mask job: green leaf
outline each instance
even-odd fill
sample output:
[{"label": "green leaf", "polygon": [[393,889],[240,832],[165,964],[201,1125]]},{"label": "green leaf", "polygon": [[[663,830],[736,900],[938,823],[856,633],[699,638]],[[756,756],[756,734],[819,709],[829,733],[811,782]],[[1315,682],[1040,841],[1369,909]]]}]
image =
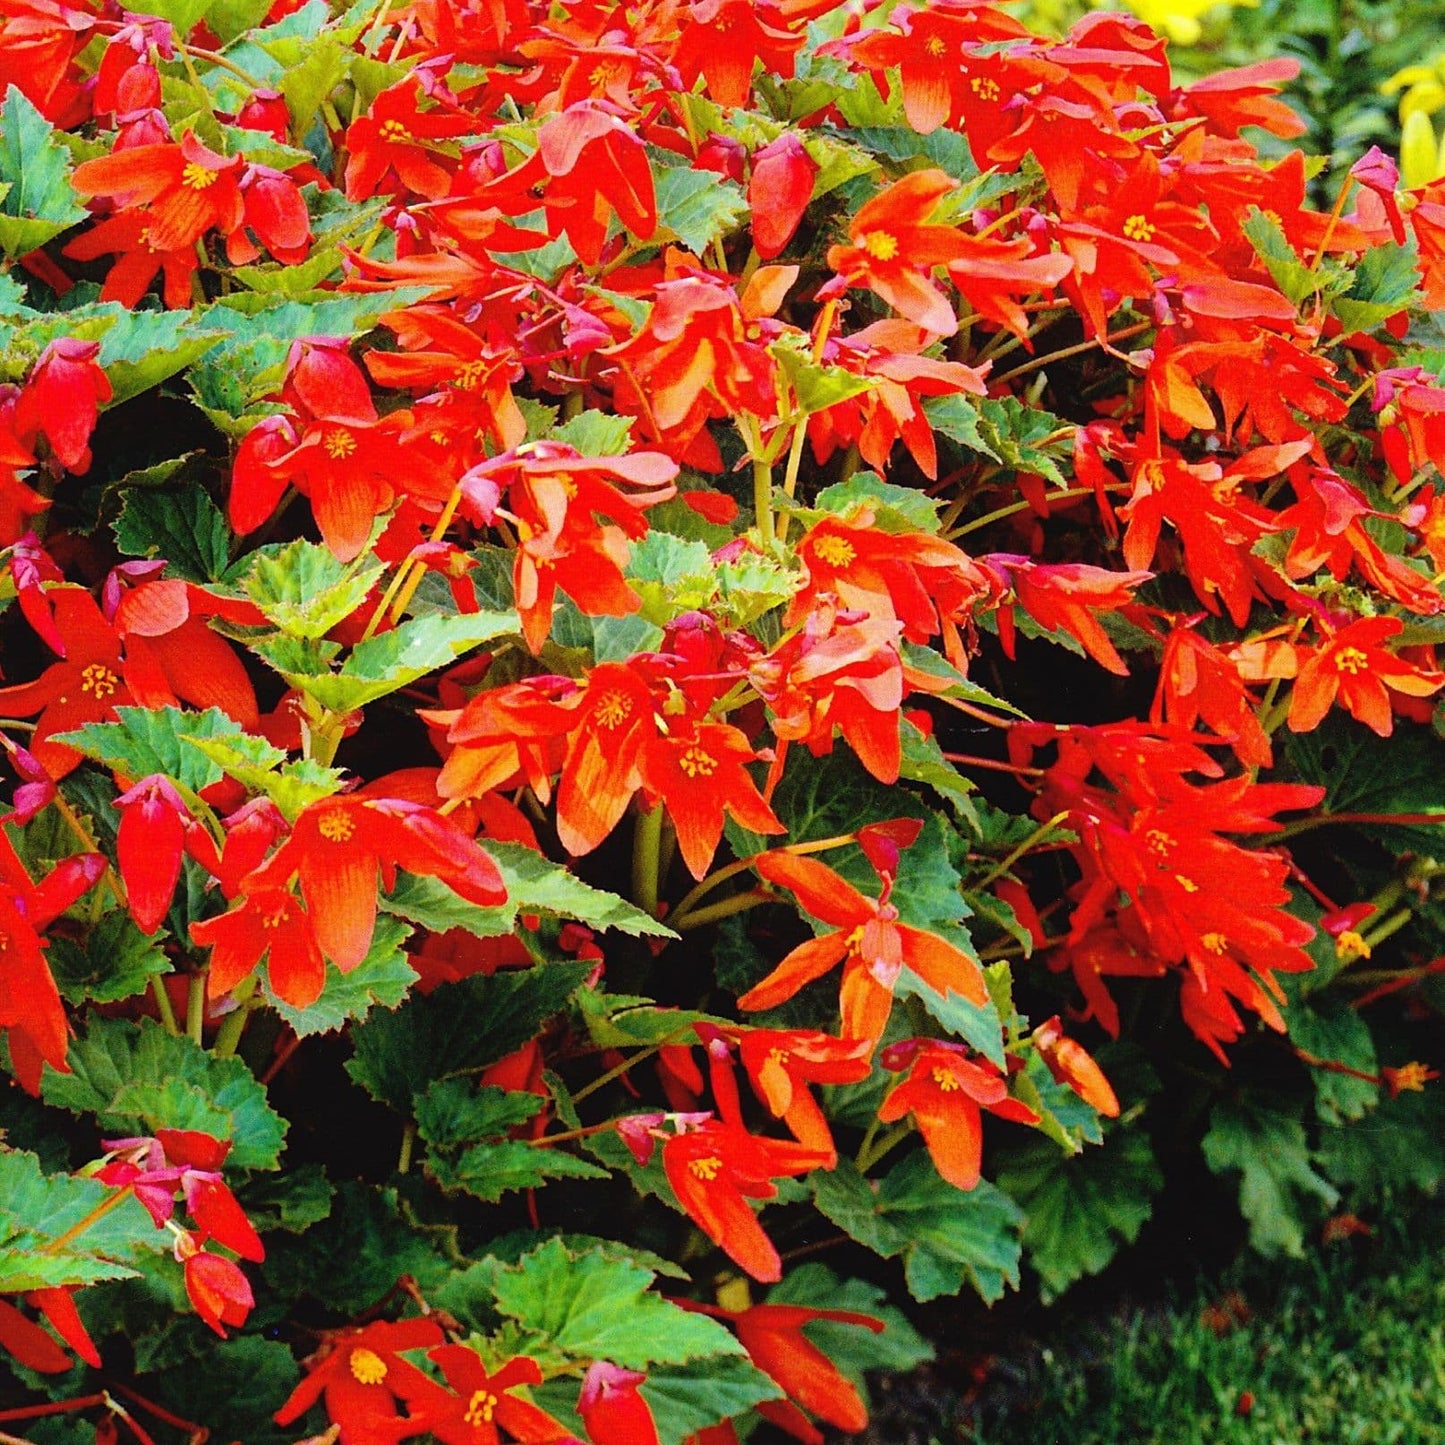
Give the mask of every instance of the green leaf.
[{"label": "green leaf", "polygon": [[870,470],[853,473],[847,481],[831,485],[818,494],[815,505],[819,510],[847,518],[866,506],[874,513],[877,529],[886,532],[918,531],[933,535],[939,531],[938,502],[922,491],[885,482]]},{"label": "green leaf", "polygon": [[804,413],[812,414],[873,389],[876,383],[840,366],[828,365],[813,361],[806,337],[780,339],[769,348],[785,375],[796,399],[797,409]]},{"label": "green leaf", "polygon": [[972,795],[976,786],[945,758],[938,740],[931,735],[925,735],[909,721],[903,720],[900,730],[902,749],[899,777],[927,785],[952,805],[957,815],[976,833],[981,829]]},{"label": "green leaf", "polygon": [[328,548],[298,540],[273,553],[259,555],[241,582],[244,592],[269,621],[290,637],[318,640],[359,608],[386,568],[366,557],[348,565],[338,561]]},{"label": "green leaf", "polygon": [[545,1100],[537,1095],[488,1085],[479,1087],[471,1079],[441,1078],[415,1099],[415,1115],[418,1131],[423,1140],[436,1147],[445,1148],[476,1140],[504,1138],[511,1129],[532,1119],[541,1109]]},{"label": "green leaf", "polygon": [[[979,1005],[957,992],[938,993],[910,968],[904,966],[892,986],[895,998],[917,998],[935,1021],[950,1033],[964,1040],[973,1049],[1001,1068],[1005,1065],[1004,1047],[1000,1020],[991,1003]],[[965,950],[972,956],[972,948]]]},{"label": "green leaf", "polygon": [[430,1293],[454,1272],[454,1267],[419,1229],[402,1217],[396,1191],[350,1180],[338,1185],[330,1214],[300,1234],[268,1237],[264,1276],[281,1299],[312,1298],[348,1320],[378,1302],[405,1275],[411,1276],[423,1292]]},{"label": "green leaf", "polygon": [[704,1357],[742,1354],[742,1347],[728,1329],[706,1316],[686,1312],[649,1290],[654,1274],[626,1260],[597,1251],[575,1254],[554,1238],[523,1257],[517,1265],[497,1272],[494,1307],[545,1343],[548,1352],[586,1361],[605,1360],[629,1369],[643,1370],[658,1364],[684,1364]]},{"label": "green leaf", "polygon": [[207,13],[215,0],[147,0],[148,13],[169,21],[174,27],[178,38],[183,40],[190,31]]},{"label": "green leaf", "polygon": [[1087,1149],[1083,1154],[1066,1155],[1047,1139],[1033,1138],[1011,1150],[997,1182],[1026,1212],[1023,1243],[1030,1262],[1040,1275],[1046,1304],[1084,1275],[1098,1273],[1108,1265],[1123,1244],[1132,1244],[1153,1211],[1153,1198],[1164,1184],[1147,1136],[1141,1129],[1114,1129],[1101,1147]]},{"label": "green leaf", "polygon": [[1313,267],[1304,263],[1289,241],[1278,218],[1260,210],[1254,210],[1241,227],[1283,295],[1297,307],[1317,292],[1328,298],[1343,289],[1349,282],[1349,272],[1336,261],[1323,258]]},{"label": "green leaf", "polygon": [[1333,310],[1347,331],[1371,332],[1382,325],[1387,319],[1418,304],[1419,275],[1417,269],[1418,248],[1412,237],[1407,245],[1376,245],[1365,251],[1353,273],[1353,280],[1348,293],[1333,302]]},{"label": "green leaf", "polygon": [[50,937],[46,958],[63,998],[75,1005],[86,1001],[109,1003],[133,997],[145,990],[151,978],[170,972],[171,964],[158,937],[145,936],[122,908],[105,913],[89,930],[82,942],[58,932]]},{"label": "green leaf", "polygon": [[[665,1042],[693,1042],[690,1031],[695,1023],[708,1020],[711,1016],[695,1011],[657,1006],[646,997],[611,995],[600,988],[580,992],[575,999],[589,1037],[600,1048],[635,1048]],[[710,1020],[722,1026],[724,1020]]]},{"label": "green leaf", "polygon": [[765,1302],[770,1305],[788,1304],[871,1315],[885,1325],[880,1335],[860,1326],[825,1320],[812,1321],[804,1327],[804,1333],[867,1398],[865,1372],[879,1370],[905,1374],[936,1358],[934,1346],[916,1330],[901,1310],[887,1303],[885,1292],[876,1285],[859,1279],[842,1279],[823,1264],[811,1262],[790,1270],[782,1281],[770,1289]]},{"label": "green leaf", "polygon": [[1371,822],[1352,822],[1350,827],[1386,845],[1393,852],[1415,851],[1431,857],[1441,852],[1442,827],[1445,823],[1445,743],[1424,728],[1398,728],[1385,747],[1370,729],[1335,710],[1318,729],[1302,734],[1285,734],[1285,760],[1301,781],[1322,785],[1327,792],[1319,810],[1325,814],[1343,812],[1375,815],[1441,813],[1441,825],[1399,825]]},{"label": "green leaf", "polygon": [[236,722],[216,708],[195,714],[170,706],[153,709],[123,705],[115,710],[118,720],[113,723],[91,723],[56,738],[133,781],[154,774],[162,774],[196,793],[222,779],[222,769],[196,746],[188,746],[188,740],[230,740],[242,737]]},{"label": "green leaf", "polygon": [[693,169],[685,165],[663,166],[655,172],[658,225],[652,240],[656,244],[674,238],[700,257],[710,243],[727,235],[742,224],[747,214],[747,206],[739,187],[713,172]]},{"label": "green leaf", "polygon": [[342,787],[343,777],[339,771],[307,759],[288,761],[283,751],[260,737],[236,733],[227,737],[191,737],[188,742],[225,773],[243,784],[248,790],[268,796],[288,819],[294,820],[306,806],[336,793]]},{"label": "green leaf", "polygon": [[639,1389],[651,1409],[662,1445],[679,1445],[699,1431],[738,1416],[765,1400],[778,1399],[783,1392],[771,1378],[742,1357],[718,1356],[679,1366],[663,1366],[653,1369]]},{"label": "green leaf", "polygon": [[989,456],[995,460],[1001,460],[986,441],[980,428],[981,417],[977,405],[962,393],[945,396],[925,399],[923,405],[925,416],[934,430],[967,450]]},{"label": "green leaf", "polygon": [[676,934],[663,923],[618,896],[585,883],[563,867],[522,844],[488,841],[486,847],[502,874],[508,893],[507,908],[517,913],[542,913],[581,922],[596,929],[615,929],[634,937],[676,938]]},{"label": "green leaf", "polygon": [[[1330,1063],[1337,1063],[1360,1074],[1378,1076],[1378,1063],[1370,1025],[1352,1007],[1329,995],[1311,995],[1308,1000],[1292,1001],[1283,1014],[1291,1043],[1314,1058]],[[1376,1105],[1382,1095],[1379,1086],[1370,1080],[1336,1072],[1328,1068],[1307,1064],[1314,1087],[1316,1112],[1322,1123],[1335,1124],[1360,1119]]]},{"label": "green leaf", "polygon": [[[477,937],[503,937],[512,931],[516,914],[509,897],[508,905],[485,907],[464,900],[441,879],[407,874],[403,872],[398,874],[395,888],[380,900],[380,908],[437,933],[456,928],[464,929]],[[496,845],[488,842],[488,850]]]},{"label": "green leaf", "polygon": [[596,410],[586,410],[562,424],[551,427],[551,437],[573,447],[584,456],[601,457],[622,455],[628,452],[632,445],[631,434],[635,419],[631,417],[611,414]]},{"label": "green leaf", "polygon": [[127,488],[120,490],[121,512],[112,526],[119,550],[127,556],[166,559],[170,575],[202,584],[219,580],[230,565],[231,532],[224,516],[204,487],[192,481],[179,486],[153,489]]},{"label": "green leaf", "polygon": [[373,1096],[411,1117],[416,1096],[442,1075],[478,1072],[533,1039],[544,1022],[563,1008],[591,971],[591,965],[555,963],[442,985],[426,996],[414,996],[395,1013],[375,1013],[353,1030],[354,1056],[346,1065],[347,1072]]},{"label": "green leaf", "polygon": [[1322,1128],[1317,1159],[1321,1167],[1351,1198],[1375,1202],[1395,1191],[1417,1190],[1427,1194],[1437,1192],[1445,1178],[1445,1091],[1433,1083],[1421,1091],[1403,1091],[1395,1098],[1382,1097],[1367,1124],[1341,1124]]},{"label": "green leaf", "polygon": [[1304,1125],[1298,1116],[1247,1098],[1217,1102],[1211,1113],[1209,1130],[1201,1143],[1206,1165],[1217,1174],[1240,1171],[1240,1207],[1250,1226],[1250,1243],[1264,1255],[1303,1255],[1304,1210],[1312,1199],[1317,1206],[1333,1207],[1339,1193],[1312,1168]]},{"label": "green leaf", "polygon": [[191,311],[151,311],[129,310],[116,306],[116,319],[102,335],[99,363],[105,370],[113,388],[112,406],[118,405],[174,376],[222,342],[226,332],[194,325]]},{"label": "green leaf", "polygon": [[[410,619],[393,629],[370,638],[354,647],[339,670],[333,672],[303,671],[287,665],[277,667],[286,681],[335,714],[352,713],[440,668],[450,665],[461,654],[496,638],[519,630],[515,614],[478,613],[447,616],[436,614]],[[276,649],[251,644],[261,655],[277,654]]]},{"label": "green leaf", "polygon": [[138,1245],[147,1246],[154,1237],[154,1227],[143,1207],[132,1197],[103,1215],[60,1250],[53,1244],[112,1198],[115,1191],[95,1181],[66,1174],[45,1174],[35,1155],[0,1145],[0,1295],[69,1284],[79,1285],[131,1276],[136,1272],[120,1261]]},{"label": "green leaf", "polygon": [[[233,1141],[227,1164],[239,1168],[268,1169],[276,1168],[287,1125],[268,1105],[264,1088],[239,1058],[216,1058],[185,1037],[169,1034],[155,1021],[133,1022],[95,1017],[84,1034],[72,1043],[68,1057],[71,1073],[61,1074],[47,1067],[41,1084],[44,1101],[79,1114],[94,1114],[103,1129],[119,1134],[136,1133],[140,1124],[156,1127],[192,1127],[185,1119],[167,1117],[163,1110],[174,1107],[179,1115],[192,1106],[184,1093],[161,1094],[160,1090],[178,1084],[198,1092],[226,1126],[220,1136]],[[128,1090],[136,1105],[146,1104],[145,1116],[121,1097]],[[140,1086],[158,1091],[142,1098]]]},{"label": "green leaf", "polygon": [[494,1203],[505,1193],[538,1188],[555,1178],[599,1179],[610,1177],[605,1169],[560,1149],[538,1146],[523,1140],[503,1140],[478,1143],[464,1150],[456,1160],[434,1152],[427,1157],[426,1170],[439,1187],[448,1192],[466,1192],[484,1201]]},{"label": "green leaf", "polygon": [[1008,467],[1018,472],[1037,475],[1061,488],[1068,485],[1059,463],[1070,455],[1073,430],[1052,414],[1012,396],[979,400],[979,429],[987,444],[988,451]]},{"label": "green leaf", "polygon": [[642,600],[642,617],[661,626],[683,613],[703,608],[717,590],[710,550],[700,541],[688,540],[654,529],[633,546],[627,576]]},{"label": "green leaf", "polygon": [[1019,1229],[1024,1215],[1007,1196],[984,1180],[970,1192],[962,1192],[939,1177],[927,1155],[919,1150],[896,1166],[880,1184],[863,1177],[845,1160],[830,1172],[816,1171],[810,1178],[817,1209],[859,1243],[886,1258],[903,1256],[909,1291],[921,1302],[959,1291],[967,1281],[990,1303],[1000,1298],[1006,1285],[1018,1287]]},{"label": "green leaf", "polygon": [[70,182],[71,165],[68,151],[55,138],[54,128],[16,86],[12,84],[7,90],[0,116],[0,176],[7,184],[0,198],[0,249],[13,258],[34,250],[88,216]]},{"label": "green leaf", "polygon": [[367,956],[354,968],[344,974],[328,960],[324,989],[316,1001],[305,1008],[297,1008],[276,997],[267,983],[264,990],[268,1002],[299,1037],[339,1030],[349,1022],[364,1019],[375,1005],[393,1010],[404,999],[418,976],[402,947],[413,931],[394,917],[380,915]]},{"label": "green leaf", "polygon": [[280,1230],[299,1235],[312,1225],[328,1217],[331,1212],[336,1191],[319,1164],[309,1163],[290,1166],[284,1171],[268,1175],[253,1175],[246,1180],[237,1193],[254,1227],[261,1233]]}]

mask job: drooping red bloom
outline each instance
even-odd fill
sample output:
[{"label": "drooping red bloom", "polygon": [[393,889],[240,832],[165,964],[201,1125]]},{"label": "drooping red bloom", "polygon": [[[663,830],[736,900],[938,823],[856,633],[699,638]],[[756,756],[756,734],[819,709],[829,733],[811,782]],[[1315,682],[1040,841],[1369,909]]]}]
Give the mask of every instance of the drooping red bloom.
[{"label": "drooping red bloom", "polygon": [[895,1122],[911,1112],[940,1176],[963,1191],[975,1188],[981,1176],[982,1144],[981,1108],[1018,1123],[1037,1124],[1040,1117],[1023,1102],[1009,1097],[1006,1079],[990,1065],[969,1059],[965,1047],[944,1041],[917,1039],[889,1047],[882,1056],[886,1067],[908,1070],[908,1077],[892,1089],[880,1105],[878,1116],[883,1123]]},{"label": "drooping red bloom", "polygon": [[338,1331],[330,1336],[309,1371],[273,1417],[278,1425],[289,1426],[323,1397],[328,1417],[338,1428],[341,1445],[386,1445],[430,1428],[423,1413],[399,1415],[397,1407],[402,1402],[415,1409],[432,1397],[438,1388],[434,1380],[401,1356],[403,1352],[440,1346],[444,1339],[440,1325],[430,1317],[396,1322],[374,1321],[361,1328]]},{"label": "drooping red bloom", "polygon": [[[877,1335],[885,1330],[884,1322],[871,1315],[853,1311],[814,1308],[800,1305],[764,1303],[736,1311],[679,1299],[682,1307],[728,1321],[754,1364],[772,1378],[796,1404],[838,1429],[854,1434],[867,1428],[869,1414],[855,1386],[804,1333],[805,1326],[818,1321],[859,1326]],[[821,1442],[822,1437],[787,1404],[779,1414],[776,1402],[765,1402],[757,1409],[799,1439]]]},{"label": "drooping red bloom", "polygon": [[513,1393],[518,1388],[542,1383],[542,1372],[534,1359],[517,1357],[490,1373],[473,1350],[458,1344],[443,1344],[429,1350],[428,1357],[440,1367],[450,1389],[424,1392],[412,1405],[418,1417],[425,1419],[427,1430],[445,1445],[500,1445],[511,1440],[526,1445],[542,1445],[574,1439],[563,1425],[537,1406]]},{"label": "drooping red bloom", "polygon": [[358,117],[347,129],[345,141],[347,156],[344,193],[349,201],[364,200],[379,192],[404,192],[430,199],[444,197],[450,189],[452,175],[457,168],[456,141],[476,131],[476,120],[443,104],[423,110],[424,87],[415,74],[379,92],[366,114]]},{"label": "drooping red bloom", "polygon": [[578,1409],[593,1445],[661,1445],[650,1407],[637,1388],[648,1379],[645,1373],[620,1367],[605,1361],[594,1361],[587,1370],[578,1399]]},{"label": "drooping red bloom", "polygon": [[1035,1027],[1032,1038],[1034,1045],[1055,1079],[1066,1084],[1095,1109],[1105,1117],[1114,1118],[1119,1115],[1119,1104],[1113,1088],[1095,1060],[1080,1044],[1064,1035],[1061,1021],[1056,1014]]},{"label": "drooping red bloom", "polygon": [[89,443],[102,405],[112,400],[112,386],[97,360],[101,343],[62,336],[49,343],[40,355],[16,401],[12,422],[17,439],[33,452],[37,439],[43,435],[55,459],[70,472],[84,474],[92,461]]},{"label": "drooping red bloom", "polygon": [[183,1232],[176,1239],[175,1254],[183,1263],[183,1276],[187,1294],[198,1314],[215,1333],[226,1339],[225,1326],[239,1327],[244,1324],[254,1304],[254,1296],[249,1281],[235,1262],[199,1248],[191,1235]]},{"label": "drooping red bloom", "polygon": [[119,869],[126,884],[127,906],[141,933],[154,934],[167,914],[179,876],[189,811],[170,779],[158,774],[144,778],[114,801],[122,815],[117,838]]},{"label": "drooping red bloom", "polygon": [[964,259],[968,251],[955,227],[927,223],[943,198],[957,189],[957,182],[943,171],[932,169],[913,172],[866,202],[849,225],[849,244],[831,247],[826,262],[851,285],[871,288],[902,315],[935,335],[952,335],[957,329],[956,311],[929,277],[935,267]]},{"label": "drooping red bloom", "polygon": [[940,937],[899,922],[897,908],[888,901],[893,881],[887,877],[881,898],[868,899],[821,862],[776,849],[752,860],[762,878],[791,890],[806,910],[832,929],[797,947],[764,979],[738,999],[739,1007],[749,1010],[773,1008],[841,962],[844,966],[840,999],[844,1036],[877,1045],[892,1009],[894,983],[905,966],[939,994],[956,993],[979,1005],[988,1000],[983,975],[976,961]]},{"label": "drooping red bloom", "polygon": [[1228,653],[1213,645],[1188,626],[1174,627],[1166,640],[1160,671],[1159,687],[1151,713],[1153,722],[1165,721],[1182,730],[1193,730],[1201,720],[1221,737],[1229,741],[1241,763],[1248,767],[1269,767],[1273,760],[1269,737],[1263,731],[1239,665]]},{"label": "drooping red bloom", "polygon": [[743,107],[749,102],[754,64],[760,57],[768,74],[789,78],[794,72],[794,58],[805,40],[798,29],[789,27],[788,7],[777,0],[690,0],[682,10],[683,30],[670,59],[680,72],[685,90],[690,90],[700,76],[706,80],[706,93],[721,107]]},{"label": "drooping red bloom", "polygon": [[217,999],[231,990],[266,958],[268,980],[277,997],[296,1008],[306,1008],[315,1002],[324,987],[326,967],[309,914],[295,895],[285,888],[261,888],[245,893],[239,904],[228,912],[190,924],[191,938],[199,945],[213,949],[207,977],[207,996]]},{"label": "drooping red bloom", "polygon": [[284,889],[292,877],[297,877],[319,949],[345,973],[360,964],[369,950],[376,922],[379,871],[384,888],[393,888],[397,869],[442,879],[463,898],[480,906],[497,906],[507,898],[502,878],[490,856],[452,820],[425,806],[396,799],[351,796],[328,798],[307,807],[295,821],[291,834],[274,855],[242,884],[247,896]]},{"label": "drooping red bloom", "polygon": [[770,1199],[778,1193],[772,1179],[806,1173],[824,1165],[826,1156],[793,1142],[765,1139],[749,1134],[738,1124],[706,1117],[665,1140],[662,1147],[663,1168],[681,1206],[709,1239],[757,1281],[774,1282],[781,1278],[781,1263],[777,1251],[765,1233],[747,1199]]},{"label": "drooping red bloom", "polygon": [[1387,737],[1393,731],[1392,693],[1415,697],[1431,696],[1445,685],[1445,674],[1415,666],[1381,645],[1389,638],[1401,634],[1405,624],[1397,617],[1368,617],[1355,620],[1331,635],[1319,648],[1306,650],[1294,683],[1287,721],[1292,732],[1307,732],[1317,727],[1336,700],[1380,736]]},{"label": "drooping red bloom", "polygon": [[45,960],[42,930],[79,898],[104,872],[105,862],[101,854],[79,854],[59,862],[38,885],[33,883],[9,840],[0,833],[0,952],[5,964],[0,970],[0,1027],[7,1030],[12,1068],[23,1089],[37,1096],[44,1063],[66,1073],[69,1028],[60,995]]},{"label": "drooping red bloom", "polygon": [[754,243],[760,257],[770,260],[781,254],[796,231],[810,200],[819,167],[809,156],[796,132],[786,131],[774,141],[753,154],[747,191]]}]

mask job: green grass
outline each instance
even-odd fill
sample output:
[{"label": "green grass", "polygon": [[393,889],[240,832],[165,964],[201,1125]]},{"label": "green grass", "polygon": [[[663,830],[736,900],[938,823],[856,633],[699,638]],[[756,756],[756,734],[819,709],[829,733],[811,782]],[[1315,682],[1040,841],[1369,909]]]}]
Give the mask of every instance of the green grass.
[{"label": "green grass", "polygon": [[[1025,1390],[1011,1390],[1007,1407],[982,1400],[984,1423],[955,1437],[972,1445],[1385,1445],[1445,1445],[1445,1221],[1437,1217],[1390,1241],[1345,1240],[1301,1261],[1253,1269],[1171,1306],[1090,1321],[1044,1350]],[[1204,1323],[1204,1311],[1227,1303],[1231,1288],[1248,1304],[1247,1316],[1222,1332]]]}]

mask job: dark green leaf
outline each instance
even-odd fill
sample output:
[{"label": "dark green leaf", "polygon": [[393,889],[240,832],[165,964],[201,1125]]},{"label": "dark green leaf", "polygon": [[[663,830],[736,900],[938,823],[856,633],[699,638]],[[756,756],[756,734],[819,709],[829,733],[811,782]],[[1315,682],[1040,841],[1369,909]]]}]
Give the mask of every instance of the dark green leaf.
[{"label": "dark green leaf", "polygon": [[[1378,1076],[1378,1064],[1370,1026],[1360,1014],[1336,998],[1324,994],[1293,1002],[1283,1011],[1290,1042],[1322,1064],[1307,1064],[1314,1084],[1316,1110],[1320,1121],[1331,1124],[1360,1119],[1373,1108],[1380,1098],[1380,1086],[1358,1075]],[[1353,1074],[1341,1073],[1326,1066],[1331,1063],[1353,1070]]]},{"label": "dark green leaf", "polygon": [[442,1078],[415,1099],[415,1118],[421,1138],[431,1145],[442,1148],[473,1141],[505,1137],[511,1129],[532,1119],[546,1102],[538,1095],[488,1086],[478,1087],[470,1078]]},{"label": "dark green leaf", "polygon": [[523,1140],[500,1140],[475,1144],[464,1150],[456,1159],[435,1153],[429,1155],[426,1164],[427,1172],[441,1188],[449,1192],[463,1191],[487,1202],[497,1202],[505,1193],[538,1188],[555,1178],[607,1178],[607,1170],[562,1150],[537,1146]]},{"label": "dark green leaf", "polygon": [[680,1445],[698,1431],[740,1415],[762,1401],[780,1398],[781,1390],[772,1379],[742,1357],[722,1356],[692,1362],[685,1366],[661,1366],[650,1371],[647,1380],[638,1388],[652,1410],[661,1445]]},{"label": "dark green leaf", "polygon": [[1146,1134],[1140,1129],[1111,1130],[1103,1145],[1070,1157],[1047,1139],[1033,1138],[1011,1150],[997,1182],[1026,1212],[1023,1240],[1028,1259],[1041,1276],[1046,1303],[1084,1275],[1097,1273],[1107,1266],[1122,1245],[1133,1243],[1153,1211],[1153,1198],[1164,1184]]},{"label": "dark green leaf", "polygon": [[354,1030],[355,1054],[345,1068],[372,1096],[412,1116],[415,1097],[441,1076],[478,1072],[533,1039],[545,1021],[560,1010],[591,971],[591,964],[541,964],[531,969],[470,978],[459,983],[442,985],[426,996],[414,996],[395,1013],[374,1013]]},{"label": "dark green leaf", "polygon": [[119,493],[123,508],[112,527],[121,553],[136,557],[163,557],[169,564],[169,574],[202,584],[219,580],[230,565],[231,532],[224,516],[201,484],[187,481],[180,486],[153,490],[127,487]]},{"label": "dark green leaf", "polygon": [[1220,1101],[1211,1112],[1210,1127],[1201,1144],[1205,1162],[1217,1174],[1240,1171],[1240,1208],[1249,1222],[1251,1243],[1264,1255],[1302,1255],[1306,1222],[1305,1211],[1313,1200],[1315,1210],[1334,1206],[1339,1193],[1313,1169],[1304,1127],[1298,1115],[1249,1098]]},{"label": "dark green leaf", "polygon": [[114,908],[103,915],[89,930],[82,942],[61,933],[51,937],[47,954],[49,966],[63,997],[70,1003],[109,1003],[133,997],[146,989],[151,978],[169,972],[172,966],[161,945],[161,937],[149,937],[141,933],[126,911]]}]

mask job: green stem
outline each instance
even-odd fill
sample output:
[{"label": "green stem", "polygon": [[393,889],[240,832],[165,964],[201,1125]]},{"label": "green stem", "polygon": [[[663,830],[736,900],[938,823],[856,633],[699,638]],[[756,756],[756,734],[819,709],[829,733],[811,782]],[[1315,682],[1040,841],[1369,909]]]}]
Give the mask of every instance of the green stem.
[{"label": "green stem", "polygon": [[233,1056],[236,1052],[250,1015],[254,1010],[253,998],[257,987],[256,976],[252,974],[240,982],[231,993],[236,1007],[222,1020],[212,1050],[213,1056],[223,1058]]},{"label": "green stem", "polygon": [[860,1173],[865,1173],[870,1169],[913,1132],[913,1121],[909,1118],[901,1121],[892,1129],[871,1143],[865,1136],[865,1144],[870,1144],[866,1152],[861,1146],[856,1164]]},{"label": "green stem", "polygon": [[1016,861],[1068,818],[1070,812],[1066,810],[1055,815],[1032,832],[974,885],[974,889],[982,889],[1007,872]]},{"label": "green stem", "polygon": [[186,1020],[186,1033],[197,1046],[203,1045],[203,1040],[207,971],[201,970],[191,976],[188,990]]},{"label": "green stem", "polygon": [[151,976],[150,985],[160,1022],[167,1033],[177,1037],[181,1031],[167,990],[161,976]]},{"label": "green stem", "polygon": [[679,933],[690,931],[773,900],[774,896],[769,890],[759,888],[735,895],[712,905],[697,909],[684,916],[668,918],[669,926]]},{"label": "green stem", "polygon": [[772,496],[772,470],[768,462],[759,456],[754,456],[752,461],[754,506],[760,537],[764,550],[771,554],[775,543],[775,531],[771,504]]},{"label": "green stem", "polygon": [[410,1170],[417,1133],[417,1126],[415,1121],[408,1120],[404,1127],[397,1163],[396,1172],[400,1174],[407,1174]]},{"label": "green stem", "polygon": [[682,1040],[693,1029],[690,1023],[673,1030],[655,1043],[644,1048],[571,1094],[571,1101],[574,1106],[589,1096],[657,1053],[665,1046]]},{"label": "green stem", "polygon": [[58,1253],[122,1203],[132,1192],[132,1186],[128,1184],[119,1188],[115,1193],[98,1205],[62,1234],[42,1247],[40,1251],[41,1255],[50,1255]]},{"label": "green stem", "polygon": [[657,913],[663,816],[663,807],[659,804],[650,810],[639,812],[634,828],[631,878],[633,903],[654,917]]},{"label": "green stem", "polygon": [[[1029,509],[1033,504],[1025,500],[1002,507],[977,518],[948,534],[948,539],[952,541],[997,521],[1002,520]],[[1094,487],[1081,487],[1048,494],[1046,500],[1051,504],[1080,497],[1094,495]]]}]

